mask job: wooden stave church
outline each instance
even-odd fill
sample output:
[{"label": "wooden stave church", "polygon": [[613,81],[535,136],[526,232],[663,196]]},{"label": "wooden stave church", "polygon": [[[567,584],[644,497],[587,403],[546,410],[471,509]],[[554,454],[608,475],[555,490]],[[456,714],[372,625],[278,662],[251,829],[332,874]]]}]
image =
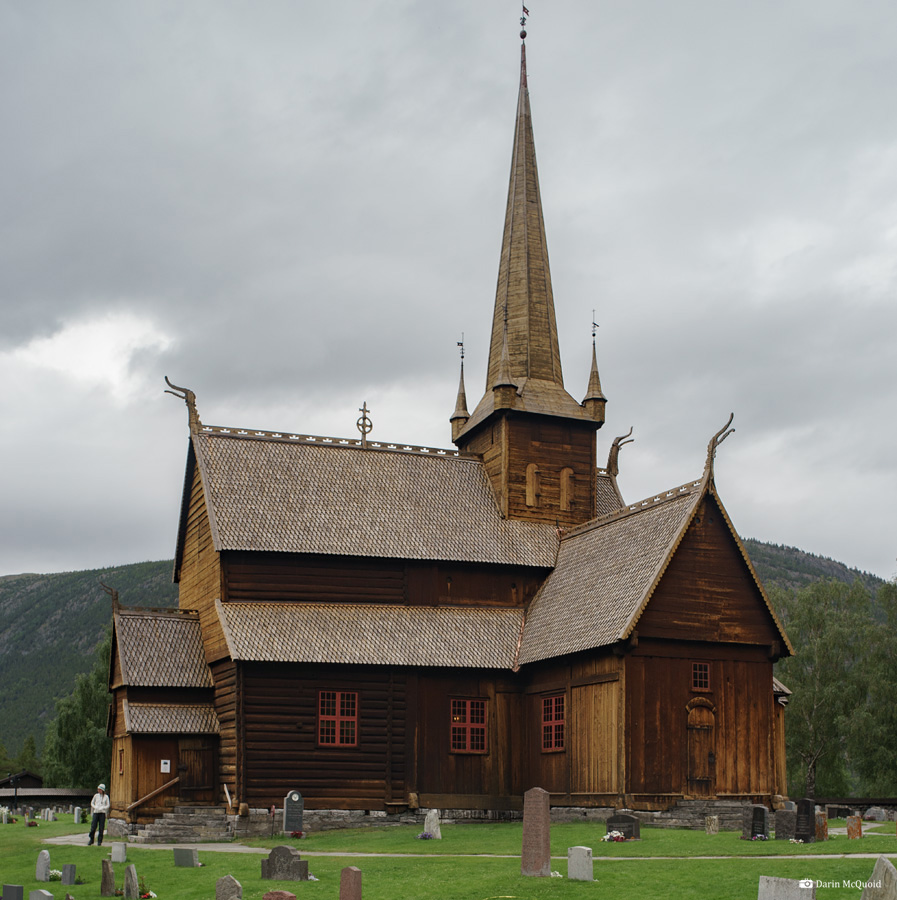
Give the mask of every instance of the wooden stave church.
[{"label": "wooden stave church", "polygon": [[192,391],[177,389],[188,403],[190,434],[174,574],[180,588],[178,611],[114,607],[109,732],[113,739],[112,819],[143,823],[182,803],[265,810],[299,787],[307,808],[397,812],[420,807],[483,810],[520,809],[522,792],[537,784],[550,792],[553,806],[661,809],[693,796],[770,803],[785,793],[784,710],[788,692],[772,677],[773,662],[793,651],[717,492],[712,460],[725,429],[712,438],[701,478],[633,505],[624,504],[616,480],[621,437],[613,442],[606,469],[594,464],[605,405],[594,348],[586,396],[580,404],[564,389],[522,45],[519,96],[486,389],[473,413],[468,413],[463,372],[451,425],[456,451],[207,426],[201,422]]}]

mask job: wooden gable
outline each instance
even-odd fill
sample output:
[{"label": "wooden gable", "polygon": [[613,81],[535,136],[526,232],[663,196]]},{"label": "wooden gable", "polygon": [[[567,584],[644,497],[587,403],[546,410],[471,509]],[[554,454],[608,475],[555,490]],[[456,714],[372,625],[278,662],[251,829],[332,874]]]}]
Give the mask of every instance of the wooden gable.
[{"label": "wooden gable", "polygon": [[775,646],[787,653],[784,636],[728,522],[725,512],[712,492],[707,492],[702,499],[653,594],[636,625],[639,637],[693,641],[698,640]]}]

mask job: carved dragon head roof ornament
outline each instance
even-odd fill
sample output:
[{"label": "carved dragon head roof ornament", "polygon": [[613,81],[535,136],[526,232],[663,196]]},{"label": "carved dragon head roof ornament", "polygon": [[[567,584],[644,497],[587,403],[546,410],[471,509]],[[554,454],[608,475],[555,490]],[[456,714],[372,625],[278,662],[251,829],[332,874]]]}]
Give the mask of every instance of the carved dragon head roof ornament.
[{"label": "carved dragon head roof ornament", "polygon": [[713,480],[713,465],[716,453],[719,446],[735,429],[729,427],[734,419],[734,411],[730,415],[725,425],[713,435],[708,444],[707,455],[704,478],[708,480]]},{"label": "carved dragon head roof ornament", "polygon": [[633,432],[632,425],[627,433],[614,439],[608,454],[607,469],[609,475],[615,477],[619,475],[619,466],[618,462],[620,449],[624,445],[635,441],[630,437]]},{"label": "carved dragon head roof ornament", "polygon": [[167,389],[164,391],[184,400],[188,409],[188,423],[191,434],[195,434],[203,427],[197,410],[195,394],[192,390],[173,384],[166,375],[165,380],[171,390]]}]

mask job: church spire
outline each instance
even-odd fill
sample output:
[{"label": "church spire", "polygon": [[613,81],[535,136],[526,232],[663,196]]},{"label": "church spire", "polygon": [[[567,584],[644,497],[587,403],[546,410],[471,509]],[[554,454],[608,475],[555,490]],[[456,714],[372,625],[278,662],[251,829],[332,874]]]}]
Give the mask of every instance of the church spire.
[{"label": "church spire", "polygon": [[597,325],[594,321],[594,310],[593,312],[592,335],[592,363],[586,395],[583,400],[582,405],[586,410],[598,423],[603,424],[605,420],[605,408],[607,400],[602,391],[597,363],[596,344],[596,335]]}]

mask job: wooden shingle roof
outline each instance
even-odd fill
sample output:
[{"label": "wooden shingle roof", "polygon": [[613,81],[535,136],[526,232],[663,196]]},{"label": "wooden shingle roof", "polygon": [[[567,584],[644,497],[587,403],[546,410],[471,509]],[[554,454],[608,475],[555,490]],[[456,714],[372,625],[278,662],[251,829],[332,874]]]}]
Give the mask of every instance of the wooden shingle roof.
[{"label": "wooden shingle roof", "polygon": [[638,504],[634,504],[576,530],[562,541],[556,566],[534,599],[529,610],[518,659],[521,664],[611,644],[626,636],[631,623],[643,606],[690,519],[703,493],[704,482],[695,482]]},{"label": "wooden shingle roof", "polygon": [[213,704],[136,703],[125,700],[123,704],[126,731],[130,734],[217,734],[220,730],[220,724]]},{"label": "wooden shingle roof", "polygon": [[523,610],[495,608],[488,609],[415,607],[359,604],[222,603],[216,605],[232,659],[251,661],[333,663],[390,665],[513,668],[523,619]]},{"label": "wooden shingle roof", "polygon": [[202,479],[216,549],[306,553],[389,558],[475,562],[547,567],[553,566],[557,543],[554,526],[502,518],[481,461],[448,453],[362,448],[356,443],[299,438],[295,436],[204,427],[192,440]]},{"label": "wooden shingle roof", "polygon": [[115,643],[120,664],[123,685],[139,686],[209,688],[213,686],[204,653],[198,613],[166,609],[147,609],[119,607],[114,614]]}]

